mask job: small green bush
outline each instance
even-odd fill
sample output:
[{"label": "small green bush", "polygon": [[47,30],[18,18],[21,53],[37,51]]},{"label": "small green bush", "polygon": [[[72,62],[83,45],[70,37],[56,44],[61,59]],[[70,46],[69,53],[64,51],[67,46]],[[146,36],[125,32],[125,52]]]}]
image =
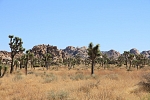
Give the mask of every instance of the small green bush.
[{"label": "small green bush", "polygon": [[53,91],[48,92],[48,94],[47,99],[50,100],[67,100],[69,95],[68,96],[68,92],[62,90],[57,92]]},{"label": "small green bush", "polygon": [[74,80],[78,80],[76,81],[80,80],[84,80],[85,79],[84,75],[79,73],[80,74],[73,75],[75,76],[70,76],[70,79]]},{"label": "small green bush", "polygon": [[16,74],[14,78],[13,77],[13,81],[18,81],[22,79],[23,78],[21,74]]},{"label": "small green bush", "polygon": [[57,78],[54,74],[50,73],[51,74],[46,74],[44,77],[44,83],[49,83],[53,81],[56,81],[57,79]]}]

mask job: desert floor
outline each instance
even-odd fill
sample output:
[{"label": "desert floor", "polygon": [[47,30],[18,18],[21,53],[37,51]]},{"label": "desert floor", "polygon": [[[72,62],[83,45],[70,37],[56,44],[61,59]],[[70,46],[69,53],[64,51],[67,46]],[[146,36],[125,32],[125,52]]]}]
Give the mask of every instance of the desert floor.
[{"label": "desert floor", "polygon": [[11,74],[7,73],[4,77],[0,79],[0,100],[150,100],[150,95],[148,91],[149,86],[147,89],[142,85],[138,85],[142,82],[148,81],[142,76],[149,74],[150,72],[150,71],[149,67],[144,68],[137,71],[134,67],[132,71],[126,71],[125,67],[119,68],[110,68],[103,70],[105,69],[95,69],[95,75],[93,76],[90,75],[90,68],[86,69],[81,68],[77,68],[69,70],[64,67],[62,67],[57,70],[53,69],[54,70],[44,70],[41,68],[36,68],[35,70],[30,68],[28,70],[28,75],[24,75],[24,69],[18,70],[13,72],[15,73]]}]

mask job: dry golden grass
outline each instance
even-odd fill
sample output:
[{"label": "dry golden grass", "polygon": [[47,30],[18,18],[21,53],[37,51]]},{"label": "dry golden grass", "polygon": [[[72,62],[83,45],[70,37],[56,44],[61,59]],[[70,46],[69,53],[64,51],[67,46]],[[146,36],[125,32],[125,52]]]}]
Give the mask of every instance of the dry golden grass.
[{"label": "dry golden grass", "polygon": [[124,69],[115,68],[113,69],[105,69],[95,70],[95,76],[91,77],[90,74],[90,69],[86,69],[76,70],[72,69],[70,70],[63,68],[58,69],[58,71],[52,70],[45,71],[41,70],[42,68],[41,69],[31,70],[29,68],[29,73],[26,77],[24,74],[24,69],[17,71],[11,75],[7,73],[4,77],[0,79],[0,100],[149,100],[149,94],[138,87],[140,86],[136,85],[141,81],[142,75],[143,75],[150,72],[150,70],[143,70],[145,69],[131,71],[127,71]]}]

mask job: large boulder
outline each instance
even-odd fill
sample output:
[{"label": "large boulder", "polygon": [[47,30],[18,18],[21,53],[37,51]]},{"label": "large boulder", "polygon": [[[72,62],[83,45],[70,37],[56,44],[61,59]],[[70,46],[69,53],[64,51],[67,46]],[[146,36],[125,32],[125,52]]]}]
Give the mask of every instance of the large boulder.
[{"label": "large boulder", "polygon": [[11,52],[4,51],[0,51],[0,56],[2,59],[3,60],[11,60],[10,53]]},{"label": "large boulder", "polygon": [[134,48],[130,50],[130,53],[135,55],[139,55],[140,54],[139,50],[138,50],[135,48]]},{"label": "large boulder", "polygon": [[67,57],[67,56],[64,51],[58,49],[57,46],[47,45],[41,44],[43,45],[38,45],[34,46],[31,50],[34,54],[37,58],[38,57],[43,56],[41,55],[46,53],[46,52],[51,54],[55,59],[63,58]]},{"label": "large boulder", "polygon": [[88,56],[87,52],[87,48],[85,46],[81,47],[77,47],[69,46],[64,49],[63,50],[67,55],[72,56],[72,57],[77,55],[84,59],[85,58],[89,57]]},{"label": "large boulder", "polygon": [[121,54],[118,52],[112,49],[108,51],[102,51],[102,54],[106,54],[108,58],[110,58],[117,59]]},{"label": "large boulder", "polygon": [[150,50],[148,51],[142,51],[141,54],[142,54],[149,58],[150,56]]}]

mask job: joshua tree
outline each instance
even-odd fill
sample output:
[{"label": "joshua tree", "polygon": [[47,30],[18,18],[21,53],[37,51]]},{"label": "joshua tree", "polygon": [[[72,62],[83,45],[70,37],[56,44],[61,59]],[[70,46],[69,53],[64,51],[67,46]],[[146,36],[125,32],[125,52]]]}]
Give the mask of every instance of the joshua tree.
[{"label": "joshua tree", "polygon": [[118,60],[117,65],[117,66],[121,67],[124,62],[124,58],[123,55],[121,55],[119,56],[117,62]]},{"label": "joshua tree", "polygon": [[84,60],[85,66],[87,66],[87,68],[90,64],[90,60],[91,59],[87,58]]},{"label": "joshua tree", "polygon": [[130,62],[130,65],[128,70],[130,70],[132,63],[132,62],[134,58],[134,54],[129,54],[129,57],[128,58]]},{"label": "joshua tree", "polygon": [[[0,78],[2,78],[5,74],[7,70],[7,67],[2,65],[2,57],[0,57]],[[2,74],[2,70],[4,70],[3,72]]]},{"label": "joshua tree", "polygon": [[13,71],[14,65],[14,58],[17,53],[22,52],[25,50],[22,46],[23,43],[21,38],[17,37],[12,36],[14,35],[9,35],[10,41],[9,45],[11,50],[11,57],[12,61],[11,62],[11,66],[10,73],[14,72]]},{"label": "joshua tree", "polygon": [[16,66],[16,71],[19,66],[20,63],[17,58],[16,60],[15,58],[14,62],[14,66]]},{"label": "joshua tree", "polygon": [[50,53],[47,53],[43,55],[43,61],[45,62],[45,66],[48,71],[48,65],[50,64],[48,64],[52,57]]},{"label": "joshua tree", "polygon": [[20,62],[20,68],[21,70],[23,66],[24,68],[25,64],[25,55],[23,55],[19,58]]},{"label": "joshua tree", "polygon": [[[5,66],[0,65],[0,78],[2,78],[5,74],[7,70],[7,67]],[[3,69],[3,74],[2,72]]]},{"label": "joshua tree", "polygon": [[27,50],[25,56],[25,74],[27,75],[28,62],[30,58],[30,50]]},{"label": "joshua tree", "polygon": [[128,67],[128,62],[129,52],[128,51],[124,51],[123,55],[124,55],[125,59],[125,63],[127,69]]},{"label": "joshua tree", "polygon": [[34,64],[34,53],[30,52],[32,51],[30,49],[29,60],[30,58],[31,70],[33,68]]},{"label": "joshua tree", "polygon": [[88,49],[88,54],[90,59],[92,63],[91,64],[91,75],[93,75],[94,74],[94,70],[95,60],[98,56],[100,56],[99,44],[98,44],[95,46],[94,47],[92,41],[89,45],[87,51]]}]

